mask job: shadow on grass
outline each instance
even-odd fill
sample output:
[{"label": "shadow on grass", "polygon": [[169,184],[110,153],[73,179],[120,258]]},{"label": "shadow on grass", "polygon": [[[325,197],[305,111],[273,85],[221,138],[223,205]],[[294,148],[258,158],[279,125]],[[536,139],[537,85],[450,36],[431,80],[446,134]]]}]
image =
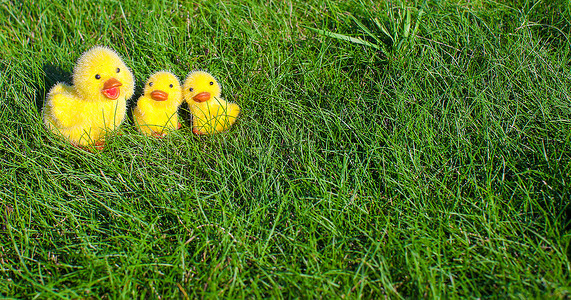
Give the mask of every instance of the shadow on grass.
[{"label": "shadow on grass", "polygon": [[184,100],[181,106],[180,106],[178,111],[179,115],[179,120],[182,126],[188,128],[192,128],[192,116],[188,107],[188,104]]},{"label": "shadow on grass", "polygon": [[132,114],[133,110],[137,105],[138,100],[140,96],[144,94],[144,87],[137,84],[135,84],[134,92],[132,97],[127,101],[127,108],[125,121],[122,123],[128,123],[126,124],[130,126],[134,125],[134,122]]},{"label": "shadow on grass", "polygon": [[48,92],[56,83],[61,82],[68,84],[68,85],[72,83],[72,73],[64,70],[59,66],[48,63],[43,65],[43,78],[44,86],[43,90],[39,85],[34,87],[37,92],[36,103],[36,108],[38,112],[41,112]]}]

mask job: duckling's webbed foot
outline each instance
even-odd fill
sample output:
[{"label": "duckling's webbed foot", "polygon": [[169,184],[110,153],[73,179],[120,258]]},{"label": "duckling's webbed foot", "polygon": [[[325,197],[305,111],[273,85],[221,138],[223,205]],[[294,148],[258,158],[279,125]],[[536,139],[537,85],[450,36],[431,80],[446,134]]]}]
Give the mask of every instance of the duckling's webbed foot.
[{"label": "duckling's webbed foot", "polygon": [[151,135],[156,138],[164,138],[167,134],[166,132],[162,132],[152,131]]},{"label": "duckling's webbed foot", "polygon": [[93,143],[93,144],[85,146],[83,145],[72,143],[73,146],[77,148],[88,152],[93,153],[96,151],[103,151],[105,146],[105,142],[103,141],[97,141]]},{"label": "duckling's webbed foot", "polygon": [[207,133],[202,132],[198,129],[197,128],[193,128],[192,130],[194,134],[199,135],[204,135]]}]

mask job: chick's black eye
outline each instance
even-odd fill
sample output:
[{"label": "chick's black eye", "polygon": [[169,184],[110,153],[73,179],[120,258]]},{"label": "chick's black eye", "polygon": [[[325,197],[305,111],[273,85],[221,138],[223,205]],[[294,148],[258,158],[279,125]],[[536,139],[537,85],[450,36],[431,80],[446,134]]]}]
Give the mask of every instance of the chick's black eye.
[{"label": "chick's black eye", "polygon": [[153,82],[149,82],[149,86],[152,86],[153,84]]},{"label": "chick's black eye", "polygon": [[193,88],[189,88],[189,91],[192,92],[193,90]]},{"label": "chick's black eye", "polygon": [[100,79],[102,77],[98,74],[96,74],[95,77],[96,79]]},{"label": "chick's black eye", "polygon": [[170,84],[169,87],[172,88],[173,88],[173,84]]},{"label": "chick's black eye", "polygon": [[116,71],[116,73],[119,73],[120,72],[120,68],[117,68]]},{"label": "chick's black eye", "polygon": [[215,84],[211,81],[210,84],[211,85]]}]

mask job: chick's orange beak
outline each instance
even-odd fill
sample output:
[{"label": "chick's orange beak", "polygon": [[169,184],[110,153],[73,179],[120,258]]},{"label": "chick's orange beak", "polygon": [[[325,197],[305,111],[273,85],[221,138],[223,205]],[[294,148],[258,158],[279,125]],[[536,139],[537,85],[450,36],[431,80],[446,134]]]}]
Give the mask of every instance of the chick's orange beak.
[{"label": "chick's orange beak", "polygon": [[193,100],[200,103],[200,102],[204,102],[210,99],[211,96],[209,92],[203,92],[198,94],[193,97]]},{"label": "chick's orange beak", "polygon": [[105,82],[103,87],[102,94],[106,96],[108,98],[112,100],[114,100],[118,98],[120,93],[119,87],[123,85],[122,84],[121,82],[114,78],[111,78]]},{"label": "chick's orange beak", "polygon": [[156,101],[164,101],[168,99],[168,93],[165,92],[160,90],[155,90],[150,93],[152,99]]}]

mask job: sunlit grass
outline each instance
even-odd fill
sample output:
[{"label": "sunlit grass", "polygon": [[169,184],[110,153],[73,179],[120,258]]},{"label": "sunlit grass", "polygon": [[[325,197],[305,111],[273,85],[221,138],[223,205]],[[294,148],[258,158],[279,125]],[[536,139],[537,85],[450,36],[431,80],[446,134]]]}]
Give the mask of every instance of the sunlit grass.
[{"label": "sunlit grass", "polygon": [[[571,123],[569,35],[571,28],[568,5],[547,1],[533,3],[478,1],[341,2],[325,1],[275,2],[236,1],[187,3],[169,2],[72,2],[66,5],[51,1],[28,3],[0,2],[0,207],[0,295],[19,298],[144,298],[249,297],[358,298],[480,297],[569,298],[569,213],[571,158]],[[76,59],[93,45],[107,45],[117,50],[138,79],[134,100],[141,94],[143,81],[156,70],[170,70],[182,80],[191,70],[206,69],[221,81],[223,97],[242,106],[241,116],[229,132],[209,137],[193,135],[187,111],[181,111],[185,127],[165,139],[152,139],[137,133],[129,119],[103,152],[89,153],[75,148],[44,130],[40,112],[47,90],[58,81],[68,82]],[[403,35],[410,17],[407,36]]]}]

